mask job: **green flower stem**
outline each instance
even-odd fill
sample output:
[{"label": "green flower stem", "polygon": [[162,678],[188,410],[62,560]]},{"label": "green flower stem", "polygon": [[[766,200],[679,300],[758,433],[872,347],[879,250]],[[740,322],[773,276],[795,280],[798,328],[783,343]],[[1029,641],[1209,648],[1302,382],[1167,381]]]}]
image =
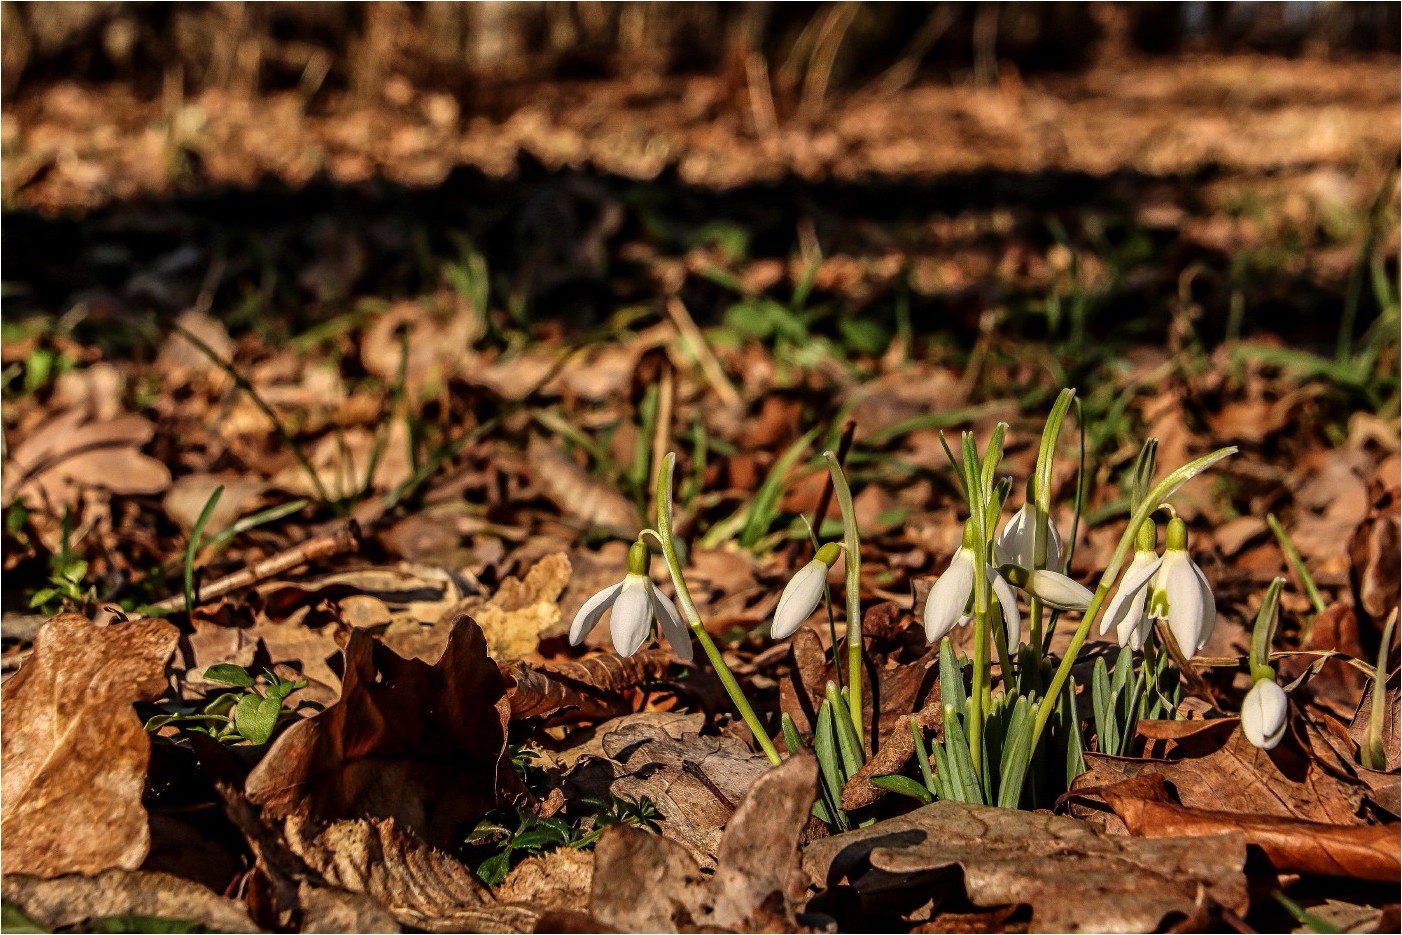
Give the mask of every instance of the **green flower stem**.
[{"label": "green flower stem", "polygon": [[1100,614],[1111,587],[1119,574],[1141,526],[1156,509],[1191,479],[1237,451],[1236,447],[1226,447],[1199,458],[1179,468],[1163,479],[1137,507],[1128,522],[1115,551],[1055,673],[1045,696],[1048,702],[1040,706],[1030,738],[1030,747],[1034,751],[1046,724],[1057,706],[1052,700],[1058,698],[1070,676],[1072,666],[1080,649]]},{"label": "green flower stem", "polygon": [[862,663],[863,643],[860,602],[860,544],[852,494],[837,456],[828,450],[823,456],[828,465],[833,483],[833,489],[842,515],[844,531],[845,587],[847,626],[848,684],[848,700],[852,723],[856,731],[859,744],[864,744],[864,736],[862,712],[863,700],[862,688],[863,682]]},{"label": "green flower stem", "polygon": [[[1046,568],[1048,539],[1047,529],[1050,519],[1052,476],[1056,445],[1065,419],[1077,392],[1071,388],[1064,388],[1059,395],[1046,421],[1041,439],[1029,498],[1033,503],[1035,518],[1033,534],[1033,570]],[[1039,661],[1042,653],[1042,622],[1044,610],[1041,600],[1035,597],[1029,597],[1030,642]]]},{"label": "green flower stem", "polygon": [[672,481],[675,464],[675,453],[668,453],[660,471],[658,490],[658,509],[656,538],[660,545],[686,620],[745,724],[772,765],[780,765],[782,759],[740,686],[703,624],[685,581],[672,537]]}]

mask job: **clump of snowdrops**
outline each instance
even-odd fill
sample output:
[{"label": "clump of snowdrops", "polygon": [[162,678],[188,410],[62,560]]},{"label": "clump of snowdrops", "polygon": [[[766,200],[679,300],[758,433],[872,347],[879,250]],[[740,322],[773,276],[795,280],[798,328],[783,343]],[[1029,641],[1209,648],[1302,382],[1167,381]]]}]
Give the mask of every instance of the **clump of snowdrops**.
[{"label": "clump of snowdrops", "polygon": [[[1188,660],[1208,641],[1216,620],[1214,595],[1190,553],[1186,526],[1171,503],[1183,485],[1237,451],[1225,447],[1173,469],[1155,483],[1157,442],[1145,443],[1131,470],[1130,514],[1109,562],[1091,589],[1068,576],[1080,519],[1082,480],[1078,472],[1073,527],[1066,538],[1053,522],[1052,479],[1054,453],[1076,393],[1061,392],[1043,428],[1036,464],[1020,508],[1000,525],[1014,481],[997,477],[1007,425],[999,423],[981,452],[971,432],[962,434],[960,456],[945,447],[968,508],[959,549],[932,586],[920,611],[928,640],[940,643],[941,736],[929,738],[910,720],[920,779],[899,775],[874,777],[875,785],[925,801],[947,799],[1012,807],[1046,804],[1083,770],[1084,739],[1076,712],[1073,667],[1090,633],[1113,635],[1120,648],[1113,666],[1097,657],[1090,686],[1097,749],[1114,754],[1128,753],[1138,720],[1176,717]],[[791,637],[826,599],[832,619],[828,572],[841,558],[845,574],[845,677],[828,684],[811,739],[803,738],[785,715],[779,733],[790,755],[810,744],[819,759],[822,796],[813,811],[836,830],[861,821],[841,809],[842,786],[864,766],[861,614],[859,601],[860,543],[851,493],[838,457],[824,453],[843,520],[843,541],[822,543],[813,537],[814,557],[793,576],[781,596],[769,630],[775,639]],[[612,641],[622,655],[631,655],[650,638],[654,621],[679,658],[691,659],[691,639],[698,641],[763,754],[776,765],[784,759],[706,630],[688,589],[672,531],[672,482],[676,455],[668,454],[659,473],[656,527],[643,530],[631,548],[625,578],[588,599],[573,623],[570,640],[578,644],[611,608]],[[1252,688],[1242,707],[1241,728],[1251,743],[1269,750],[1286,731],[1288,700],[1268,662],[1280,587],[1279,578],[1268,593],[1252,637]],[[681,611],[649,580],[650,538],[667,564]],[[948,637],[956,627],[972,627],[971,655],[959,657]],[[1075,628],[1059,661],[1048,654],[1057,625]]]}]

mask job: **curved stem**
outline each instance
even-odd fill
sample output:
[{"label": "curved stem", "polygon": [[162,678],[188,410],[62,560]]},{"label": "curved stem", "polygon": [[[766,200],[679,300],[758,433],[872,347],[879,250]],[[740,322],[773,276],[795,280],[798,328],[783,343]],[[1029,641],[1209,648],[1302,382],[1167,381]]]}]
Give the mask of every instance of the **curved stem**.
[{"label": "curved stem", "polygon": [[860,545],[852,495],[837,457],[832,451],[824,452],[833,483],[833,487],[842,516],[844,529],[845,589],[847,620],[847,640],[849,708],[859,744],[865,743],[862,719],[862,661],[863,643],[860,604]]},{"label": "curved stem", "polygon": [[776,766],[783,762],[781,757],[710,635],[706,630],[686,584],[671,533],[672,507],[672,477],[675,465],[675,453],[668,453],[659,474],[657,531],[645,530],[643,534],[650,533],[658,540],[680,604],[687,622],[744,722],[769,761]]}]

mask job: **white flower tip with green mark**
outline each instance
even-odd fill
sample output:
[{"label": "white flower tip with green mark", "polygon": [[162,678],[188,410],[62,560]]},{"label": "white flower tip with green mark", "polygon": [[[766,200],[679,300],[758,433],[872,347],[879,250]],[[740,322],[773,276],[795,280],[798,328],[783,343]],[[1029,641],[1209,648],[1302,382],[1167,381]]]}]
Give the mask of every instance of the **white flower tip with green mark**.
[{"label": "white flower tip with green mark", "polygon": [[1243,732],[1252,745],[1264,750],[1270,750],[1277,746],[1283,737],[1287,726],[1288,700],[1285,691],[1271,678],[1258,679],[1243,701],[1240,717]]},{"label": "white flower tip with green mark", "polygon": [[790,580],[783,591],[770,628],[770,635],[776,639],[784,639],[794,634],[821,602],[830,565],[819,558],[815,558],[800,569]]}]

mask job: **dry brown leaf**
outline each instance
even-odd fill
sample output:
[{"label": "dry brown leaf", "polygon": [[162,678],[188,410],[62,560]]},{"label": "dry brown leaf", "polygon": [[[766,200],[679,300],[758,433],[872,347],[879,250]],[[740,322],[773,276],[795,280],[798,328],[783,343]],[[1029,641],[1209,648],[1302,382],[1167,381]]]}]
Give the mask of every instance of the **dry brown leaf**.
[{"label": "dry brown leaf", "polygon": [[20,498],[31,510],[62,512],[64,507],[76,505],[84,488],[96,488],[118,494],[157,494],[171,485],[171,474],[165,464],[138,451],[154,436],[155,427],[148,419],[129,413],[103,422],[88,422],[81,409],[59,413],[14,448],[4,470],[4,501]]},{"label": "dry brown leaf", "polygon": [[[308,459],[327,495],[334,500],[356,497],[367,491],[388,491],[407,481],[414,474],[409,449],[408,423],[404,418],[394,418],[384,429],[374,431],[358,426],[326,434],[311,447]],[[270,484],[290,493],[306,497],[321,496],[302,464],[295,462],[286,466],[270,479]]]},{"label": "dry brown leaf", "polygon": [[46,879],[9,872],[3,876],[3,897],[7,904],[13,904],[45,931],[64,929],[79,930],[92,920],[123,916],[135,916],[197,923],[214,932],[249,932],[257,930],[241,903],[218,895],[204,886],[169,874],[111,869],[91,876],[75,874]]},{"label": "dry brown leaf", "polygon": [[719,842],[714,876],[707,879],[693,858],[674,842],[622,826],[609,829],[600,840],[596,852],[590,904],[591,915],[609,925],[628,932],[745,931],[792,931],[796,926],[794,907],[805,891],[797,857],[799,841],[817,792],[817,763],[811,755],[801,753],[760,776],[737,809]]},{"label": "dry brown leaf", "polygon": [[[1385,767],[1388,772],[1396,772],[1402,765],[1402,740],[1399,736],[1399,710],[1402,706],[1402,690],[1399,675],[1402,670],[1394,670],[1388,677],[1385,684],[1386,695],[1384,709],[1385,714],[1382,733]],[[1361,699],[1347,729],[1348,734],[1361,748],[1366,739],[1366,733],[1371,722],[1374,684],[1370,679],[1367,684]]]},{"label": "dry brown leaf", "polygon": [[575,765],[565,776],[575,796],[648,796],[663,816],[662,834],[682,845],[698,864],[712,867],[721,831],[752,784],[771,767],[767,759],[754,754],[735,736],[701,736],[705,716],[644,713],[624,717],[600,726],[594,743],[576,751]]},{"label": "dry brown leaf", "polygon": [[1087,932],[1154,932],[1170,912],[1194,915],[1206,899],[1239,913],[1248,907],[1244,875],[1245,844],[1241,834],[1221,834],[1209,840],[1198,838],[1145,839],[1102,835],[1076,819],[943,800],[873,826],[812,842],[804,849],[804,866],[815,885],[832,887],[845,880],[860,892],[869,889],[887,900],[903,883],[938,893],[937,882],[959,869],[968,901],[979,907],[1025,904],[1031,907],[1031,928],[1036,931]]},{"label": "dry brown leaf", "polygon": [[636,505],[612,486],[584,471],[560,446],[534,435],[527,446],[527,464],[534,484],[567,515],[585,523],[627,538],[635,537],[642,523]]},{"label": "dry brown leaf", "polygon": [[[222,388],[232,382],[230,377],[202,350],[177,331],[173,331],[163,343],[155,364],[156,371],[162,374],[168,385],[180,385],[198,381],[206,381],[216,388]],[[222,362],[231,363],[234,353],[234,344],[222,322],[218,319],[198,309],[188,309],[180,314],[175,323],[206,345]]]},{"label": "dry brown leaf", "polygon": [[509,709],[500,672],[487,656],[482,633],[468,617],[457,619],[442,657],[433,665],[397,656],[364,630],[353,630],[345,649],[345,677],[340,700],[322,713],[291,726],[276,740],[245,785],[249,798],[276,818],[303,815],[317,822],[351,818],[391,818],[435,847],[457,843],[457,834],[497,804],[504,778],[502,763]]},{"label": "dry brown leaf", "polygon": [[1249,744],[1234,718],[1208,722],[1197,732],[1177,738],[1168,759],[1121,758],[1086,752],[1087,771],[1073,782],[1073,790],[1105,786],[1149,772],[1162,774],[1173,786],[1179,800],[1185,807],[1279,816],[1338,825],[1358,824],[1356,814],[1367,787],[1362,783],[1323,769],[1315,757],[1301,748],[1291,735],[1272,751],[1263,751]]},{"label": "dry brown leaf", "polygon": [[150,831],[142,801],[151,742],[131,704],[157,698],[165,688],[165,668],[180,634],[174,625],[158,620],[140,620],[99,627],[81,615],[65,614],[50,619],[35,637],[33,656],[3,687],[4,718],[0,757],[0,781],[3,785],[3,837],[5,872],[50,877],[68,873],[97,873],[110,868],[133,870],[140,866],[149,849]]},{"label": "dry brown leaf", "polygon": [[575,661],[564,661],[542,671],[519,663],[508,673],[514,684],[509,693],[513,719],[548,716],[565,709],[573,709],[567,719],[606,720],[629,712],[631,705],[621,695],[628,690],[665,677],[675,660],[669,649],[645,649],[631,657],[603,654]]},{"label": "dry brown leaf", "polygon": [[1233,831],[1243,834],[1247,843],[1261,848],[1278,872],[1322,874],[1383,882],[1394,881],[1402,874],[1397,827],[1384,825],[1344,826],[1294,820],[1271,815],[1256,815],[1214,810],[1185,808],[1174,802],[1160,773],[1145,773],[1128,780],[1100,788],[1083,790],[1079,794],[1100,796],[1115,812],[1132,834],[1150,838],[1173,837],[1212,837]]},{"label": "dry brown leaf", "polygon": [[[439,392],[473,354],[471,347],[483,334],[486,309],[472,309],[453,293],[443,297],[453,305],[451,315],[443,316],[413,301],[399,301],[375,317],[361,338],[360,355],[365,368],[392,386],[398,381],[402,365],[409,398],[417,403],[427,394]],[[401,343],[400,328],[406,329],[405,343]],[[403,357],[407,347],[407,360]]]},{"label": "dry brown leaf", "polygon": [[550,909],[575,910],[588,904],[592,883],[595,856],[593,851],[583,851],[572,848],[560,848],[538,856],[529,857],[513,868],[496,892],[497,898],[504,902],[527,903]]}]

